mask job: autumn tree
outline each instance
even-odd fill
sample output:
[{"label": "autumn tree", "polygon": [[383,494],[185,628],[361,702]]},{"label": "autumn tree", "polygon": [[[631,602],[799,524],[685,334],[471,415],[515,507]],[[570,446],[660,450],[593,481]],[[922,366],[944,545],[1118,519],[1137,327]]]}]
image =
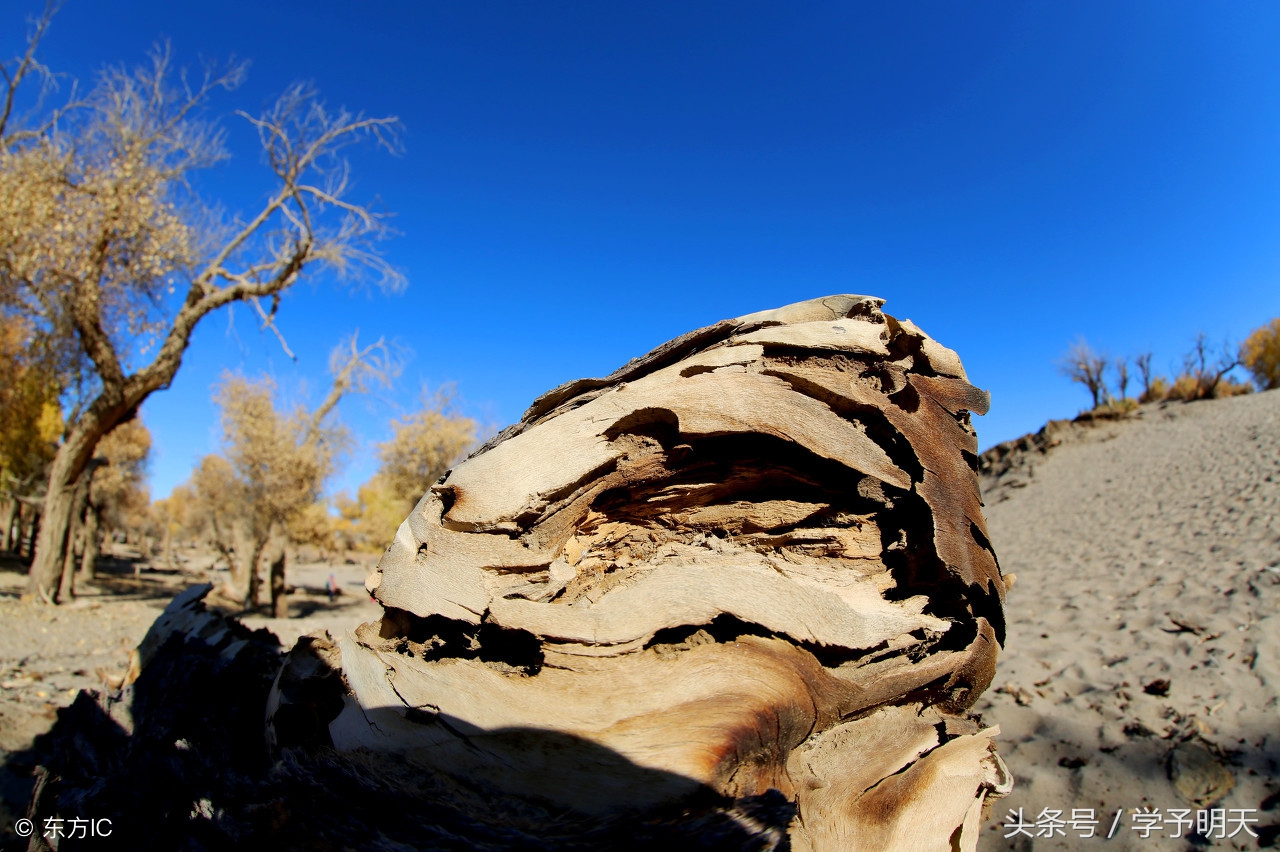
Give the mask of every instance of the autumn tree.
[{"label": "autumn tree", "polygon": [[284,593],[286,546],[291,528],[297,530],[321,496],[325,483],[336,470],[338,458],[347,441],[345,430],[333,423],[330,416],[344,394],[365,391],[373,384],[385,384],[399,371],[383,340],[360,349],[354,336],[335,350],[331,359],[333,382],[324,400],[312,411],[300,406],[286,413],[276,405],[274,384],[267,378],[251,381],[237,374],[224,376],[215,395],[221,418],[226,462],[204,460],[193,483],[200,498],[209,508],[219,549],[230,565],[230,577],[224,596],[253,608],[258,602],[262,562],[268,567],[273,613],[282,617],[286,609]]},{"label": "autumn tree", "polygon": [[431,395],[424,395],[420,409],[406,417],[392,421],[392,438],[379,445],[380,472],[396,497],[411,504],[417,502],[430,484],[436,480],[453,464],[460,461],[464,452],[473,446],[477,436],[477,422],[457,411],[455,397],[451,388],[445,388]]},{"label": "autumn tree", "polygon": [[195,492],[190,483],[183,483],[173,488],[169,496],[153,502],[153,510],[162,539],[161,546],[166,560],[170,567],[176,567],[176,547],[179,541],[191,539],[200,533],[200,523]]},{"label": "autumn tree", "polygon": [[457,410],[452,388],[444,388],[433,394],[423,394],[420,408],[409,416],[391,421],[392,437],[378,447],[380,466],[374,476],[358,490],[356,500],[340,504],[340,512],[350,525],[349,536],[355,543],[378,549],[388,546],[400,523],[426,491],[446,470],[459,461],[476,444],[478,423]]},{"label": "autumn tree", "polygon": [[0,548],[9,549],[15,544],[13,530],[23,504],[34,505],[57,449],[57,442],[63,426],[59,402],[61,383],[56,369],[37,344],[30,324],[21,318],[0,313],[0,413],[0,511]]},{"label": "autumn tree", "polygon": [[1241,362],[1251,373],[1260,388],[1265,390],[1280,388],[1280,318],[1275,318],[1269,323],[1253,331],[1241,345],[1239,358]]},{"label": "autumn tree", "polygon": [[187,529],[193,534],[208,540],[227,564],[233,578],[223,595],[235,597],[237,581],[243,576],[247,588],[248,567],[238,564],[253,550],[250,538],[250,521],[247,515],[245,500],[245,487],[238,478],[229,461],[218,455],[209,455],[202,458],[193,472],[189,484],[192,497],[192,508],[188,516]]},{"label": "autumn tree", "polygon": [[1117,378],[1117,398],[1121,401],[1127,400],[1127,389],[1130,379],[1129,363],[1127,358],[1120,356],[1115,359],[1114,366]]},{"label": "autumn tree", "polygon": [[331,429],[312,428],[305,411],[297,410],[288,415],[278,411],[274,402],[274,385],[267,379],[250,381],[241,376],[225,376],[215,396],[221,415],[225,452],[244,494],[239,522],[247,531],[240,536],[250,544],[247,552],[238,553],[230,579],[232,595],[252,607],[257,604],[259,579],[258,562],[273,535],[280,536],[289,517],[316,499],[324,482],[333,471],[334,458],[342,436]]},{"label": "autumn tree", "polygon": [[1139,372],[1143,390],[1139,396],[1139,402],[1144,403],[1163,399],[1168,390],[1166,380],[1161,376],[1155,374],[1152,365],[1153,355],[1151,351],[1147,350],[1135,356],[1134,362]]},{"label": "autumn tree", "polygon": [[34,27],[24,56],[4,66],[4,106],[0,118],[0,304],[8,314],[25,317],[43,336],[70,341],[92,369],[81,404],[73,407],[49,472],[41,526],[28,584],[29,596],[55,600],[73,514],[75,491],[102,437],[133,416],[151,393],[170,386],[197,325],[211,312],[246,301],[273,331],[278,295],[316,264],[344,273],[370,269],[385,286],[398,286],[402,280],[377,254],[376,240],[387,233],[381,215],[348,200],[349,173],[340,151],[366,137],[394,149],[396,120],[328,110],[309,86],[294,85],[259,117],[238,113],[257,131],[268,170],[264,205],[243,218],[225,219],[195,191],[194,174],[227,158],[223,132],[201,114],[216,91],[234,89],[244,77],[244,65],[206,70],[197,80],[175,70],[167,47],[155,51],[149,64],[134,70],[106,68],[85,98],[22,121],[13,118],[17,91],[41,74],[35,51],[53,14],[51,5]]}]

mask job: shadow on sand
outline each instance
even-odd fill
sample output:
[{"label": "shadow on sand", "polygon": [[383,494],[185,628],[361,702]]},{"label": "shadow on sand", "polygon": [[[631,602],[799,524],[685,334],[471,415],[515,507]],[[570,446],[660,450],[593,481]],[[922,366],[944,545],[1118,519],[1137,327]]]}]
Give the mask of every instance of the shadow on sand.
[{"label": "shadow on sand", "polygon": [[[583,770],[584,762],[639,790],[673,786],[691,791],[677,807],[636,813],[622,796],[613,815],[597,818],[545,801],[512,797],[477,783],[442,777],[395,755],[366,752],[337,753],[328,743],[327,722],[340,707],[302,704],[302,714],[314,713],[306,740],[271,754],[264,731],[265,700],[282,662],[278,640],[265,629],[252,632],[234,619],[224,619],[204,640],[177,633],[169,637],[133,684],[112,697],[82,691],[30,753],[10,757],[14,772],[35,767],[35,794],[30,815],[38,826],[47,818],[111,820],[111,837],[61,838],[59,852],[80,849],[347,849],[533,850],[662,849],[764,850],[787,848],[786,831],[795,809],[777,790],[749,799],[729,800],[687,778],[640,767],[606,748],[559,733],[528,729],[489,732],[501,740],[528,743],[546,762],[546,786]],[[449,720],[423,715],[422,725],[449,725]],[[4,849],[27,849],[10,834]]]}]

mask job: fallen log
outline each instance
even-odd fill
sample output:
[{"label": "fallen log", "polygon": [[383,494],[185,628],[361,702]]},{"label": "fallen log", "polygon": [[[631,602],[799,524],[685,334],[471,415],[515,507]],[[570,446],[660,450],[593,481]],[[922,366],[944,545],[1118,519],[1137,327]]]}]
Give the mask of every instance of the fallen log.
[{"label": "fallen log", "polygon": [[203,586],[177,598],[141,645],[131,683],[114,695],[80,697],[58,723],[33,816],[113,815],[123,838],[163,837],[162,845],[217,849],[268,839],[274,848],[599,849],[975,849],[983,806],[1011,786],[992,737],[969,708],[991,680],[1004,632],[1004,584],[985,532],[975,471],[977,445],[968,414],[986,411],[987,397],[968,383],[958,358],[910,323],[882,314],[879,298],[835,296],[721,322],[675,339],[605,378],[574,381],[540,397],[522,418],[428,488],[367,582],[385,614],[351,634],[304,636],[280,663],[270,638],[203,609]]},{"label": "fallen log", "polygon": [[[987,730],[967,711],[991,680],[1004,629],[1004,585],[985,531],[975,471],[977,444],[968,414],[986,412],[987,396],[969,384],[957,356],[912,325],[881,313],[879,298],[833,296],[719,323],[671,341],[606,378],[572,382],[538,398],[523,418],[433,484],[401,527],[368,584],[386,614],[349,636],[316,639],[311,652],[290,656],[280,682],[300,684],[323,672],[332,710],[319,741],[346,753],[397,755],[434,780],[444,778],[587,818],[633,818],[714,795],[731,801],[778,791],[798,809],[789,829],[793,849],[973,849],[982,805],[1010,785]],[[277,743],[305,743],[321,726],[294,727],[288,690],[276,689],[269,723]]]}]

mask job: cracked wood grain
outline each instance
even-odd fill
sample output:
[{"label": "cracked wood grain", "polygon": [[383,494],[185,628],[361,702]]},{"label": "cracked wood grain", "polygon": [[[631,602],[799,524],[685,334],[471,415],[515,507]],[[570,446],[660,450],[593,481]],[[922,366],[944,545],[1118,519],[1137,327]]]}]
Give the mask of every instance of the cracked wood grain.
[{"label": "cracked wood grain", "polygon": [[674,339],[605,378],[572,381],[537,399],[523,418],[425,490],[367,584],[386,614],[338,642],[345,674],[342,710],[329,724],[335,747],[406,756],[425,773],[587,815],[646,814],[712,794],[741,799],[779,790],[797,809],[789,831],[792,849],[972,849],[983,803],[1009,789],[992,737],[968,710],[990,682],[1003,638],[1004,583],[986,534],[975,470],[977,443],[969,416],[986,412],[988,395],[969,384],[958,356],[909,322],[883,315],[879,299],[841,294],[725,321]]}]

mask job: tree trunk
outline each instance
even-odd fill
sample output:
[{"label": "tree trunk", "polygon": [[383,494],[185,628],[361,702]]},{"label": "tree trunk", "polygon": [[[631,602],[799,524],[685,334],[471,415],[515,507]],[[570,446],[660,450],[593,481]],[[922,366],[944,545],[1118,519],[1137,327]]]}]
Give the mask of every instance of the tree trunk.
[{"label": "tree trunk", "polygon": [[25,526],[28,520],[29,511],[21,500],[16,500],[17,504],[16,515],[11,532],[12,537],[10,541],[9,548],[15,554],[21,556],[23,551]]},{"label": "tree trunk", "polygon": [[251,551],[248,560],[249,571],[248,576],[248,587],[244,597],[245,608],[252,611],[257,611],[260,605],[262,580],[261,562],[263,552],[266,546],[266,541],[261,538],[255,538],[252,543]]},{"label": "tree trunk", "polygon": [[94,579],[96,570],[96,562],[100,554],[101,544],[101,539],[99,530],[101,507],[91,502],[87,505],[84,536],[85,541],[80,570],[81,581]]},{"label": "tree trunk", "polygon": [[12,534],[15,521],[19,511],[19,501],[15,498],[5,501],[4,511],[0,513],[0,523],[4,524],[0,530],[0,548],[7,552],[11,551],[15,540]]},{"label": "tree trunk", "polygon": [[33,559],[37,540],[40,534],[42,523],[42,515],[39,508],[33,507],[31,511],[31,517],[28,525],[27,534],[23,540],[21,553],[22,557],[29,560]]},{"label": "tree trunk", "polygon": [[[1004,632],[1004,583],[986,535],[974,463],[977,447],[968,412],[986,413],[987,395],[969,384],[957,356],[909,323],[881,314],[877,298],[836,296],[725,321],[671,341],[606,378],[571,382],[537,399],[524,418],[432,485],[399,530],[368,584],[385,611],[381,619],[329,644],[313,638],[290,655],[269,704],[269,735],[276,743],[308,742],[423,767],[421,795],[446,784],[561,808],[567,819],[642,821],[716,795],[739,801],[776,794],[795,805],[789,840],[795,850],[975,848],[982,809],[1011,786],[992,739],[969,709],[991,680]],[[323,703],[301,685],[324,681],[332,694]],[[329,706],[321,732],[299,725]]]},{"label": "tree trunk", "polygon": [[59,582],[58,601],[66,601],[74,597],[74,586],[76,562],[76,542],[83,529],[82,518],[87,505],[88,497],[90,472],[86,470],[73,492],[71,516],[71,521],[68,531],[64,557]]},{"label": "tree trunk", "polygon": [[227,583],[220,591],[220,595],[229,601],[233,601],[251,610],[257,610],[260,585],[259,564],[267,539],[250,522],[235,520],[227,528],[214,522],[214,543],[228,564],[229,574]]},{"label": "tree trunk", "polygon": [[50,470],[48,490],[44,502],[40,532],[36,540],[33,560],[29,570],[27,593],[31,597],[58,601],[60,581],[76,503],[75,495],[82,476],[88,467],[92,453],[103,436],[126,417],[128,410],[118,406],[108,407],[101,396],[69,431],[55,456]]},{"label": "tree trunk", "polygon": [[271,603],[271,610],[274,618],[288,618],[288,602],[286,591],[285,573],[287,553],[287,539],[281,531],[277,530],[264,555],[269,568]]}]

